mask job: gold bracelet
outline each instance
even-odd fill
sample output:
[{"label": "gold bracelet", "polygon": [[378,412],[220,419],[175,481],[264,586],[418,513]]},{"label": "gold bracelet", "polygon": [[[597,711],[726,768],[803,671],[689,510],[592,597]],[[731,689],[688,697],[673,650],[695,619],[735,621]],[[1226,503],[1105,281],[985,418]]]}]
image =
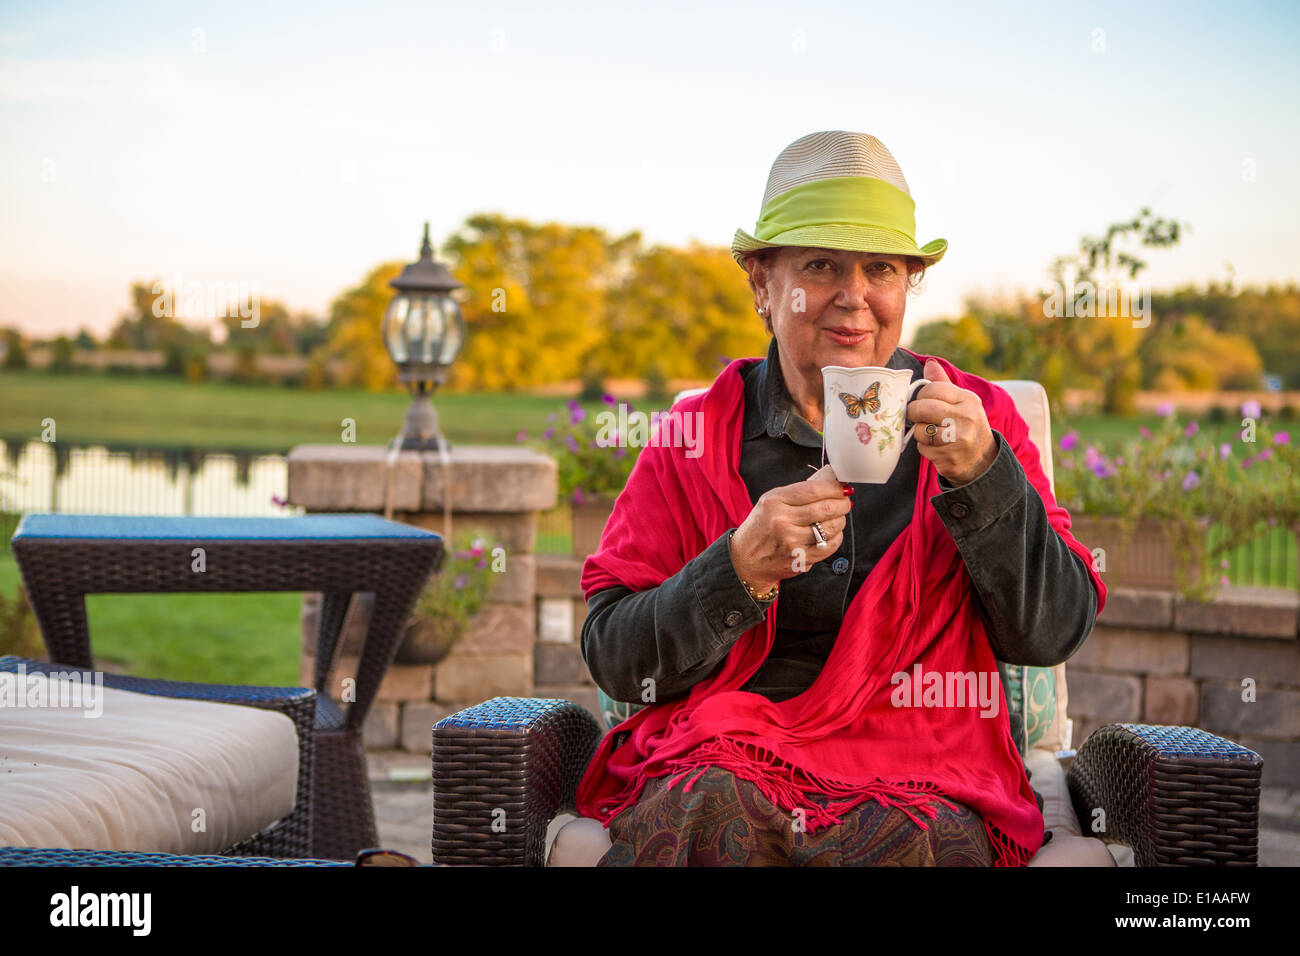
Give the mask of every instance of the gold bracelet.
[{"label": "gold bracelet", "polygon": [[[777,598],[779,591],[779,581],[768,592],[760,594],[754,587],[742,579],[741,580],[742,585],[750,596],[757,602],[762,603],[770,603]],[[732,529],[729,534],[729,548],[734,537],[737,529]]]}]

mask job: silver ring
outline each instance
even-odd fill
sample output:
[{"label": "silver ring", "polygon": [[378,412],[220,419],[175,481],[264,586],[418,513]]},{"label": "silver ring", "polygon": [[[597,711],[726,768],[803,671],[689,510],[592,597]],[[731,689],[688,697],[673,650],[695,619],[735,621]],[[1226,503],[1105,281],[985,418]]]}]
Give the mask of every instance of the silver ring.
[{"label": "silver ring", "polygon": [[811,525],[816,541],[817,547],[823,549],[828,547],[828,539],[819,523],[815,522]]}]

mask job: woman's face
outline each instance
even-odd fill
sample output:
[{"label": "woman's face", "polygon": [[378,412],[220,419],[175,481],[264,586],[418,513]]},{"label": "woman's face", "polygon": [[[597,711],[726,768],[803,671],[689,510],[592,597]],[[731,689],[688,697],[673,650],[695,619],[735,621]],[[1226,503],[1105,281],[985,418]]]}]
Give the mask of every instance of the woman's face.
[{"label": "woman's face", "polygon": [[820,396],[821,368],[828,365],[852,367],[886,365],[900,340],[908,287],[908,259],[903,256],[816,248],[782,247],[765,263],[755,262],[750,276],[758,307],[770,307],[770,321],[787,373],[804,378]]}]

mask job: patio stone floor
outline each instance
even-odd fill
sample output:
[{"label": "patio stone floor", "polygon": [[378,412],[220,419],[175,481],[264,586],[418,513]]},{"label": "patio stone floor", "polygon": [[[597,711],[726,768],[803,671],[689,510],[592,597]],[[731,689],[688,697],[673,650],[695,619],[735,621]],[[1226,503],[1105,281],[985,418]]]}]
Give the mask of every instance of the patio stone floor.
[{"label": "patio stone floor", "polygon": [[[431,863],[432,796],[430,755],[397,751],[373,751],[368,753],[370,779],[381,846],[411,855],[425,864]],[[1264,788],[1261,801],[1260,863],[1264,866],[1300,866],[1300,790]]]}]

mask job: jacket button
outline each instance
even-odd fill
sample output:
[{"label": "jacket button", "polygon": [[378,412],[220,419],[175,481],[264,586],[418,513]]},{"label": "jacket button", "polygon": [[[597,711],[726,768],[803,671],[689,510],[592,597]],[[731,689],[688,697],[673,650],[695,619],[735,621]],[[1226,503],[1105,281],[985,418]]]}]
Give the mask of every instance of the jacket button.
[{"label": "jacket button", "polygon": [[742,613],[736,610],[732,610],[727,613],[724,618],[724,622],[727,627],[735,627],[742,621],[743,617]]},{"label": "jacket button", "polygon": [[837,557],[832,564],[832,570],[835,575],[843,575],[849,569],[849,562],[847,558],[843,557]]},{"label": "jacket button", "polygon": [[965,518],[969,513],[969,506],[961,502],[956,502],[950,506],[949,511],[950,515],[958,519]]}]

